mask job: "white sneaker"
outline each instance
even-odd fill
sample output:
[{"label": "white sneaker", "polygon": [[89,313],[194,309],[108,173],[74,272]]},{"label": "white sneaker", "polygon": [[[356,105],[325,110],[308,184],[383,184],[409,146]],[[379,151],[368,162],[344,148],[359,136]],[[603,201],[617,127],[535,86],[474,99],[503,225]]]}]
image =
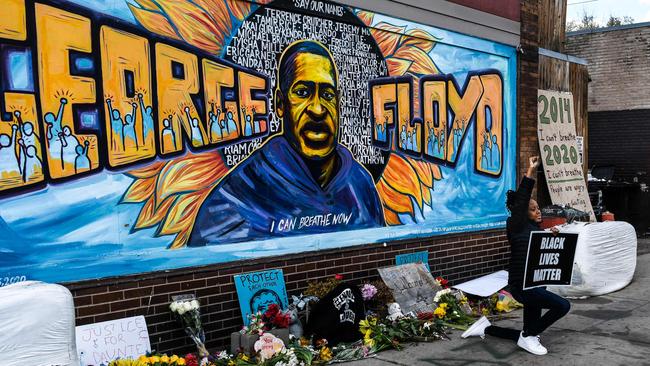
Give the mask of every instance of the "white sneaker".
[{"label": "white sneaker", "polygon": [[524,337],[522,331],[518,340],[517,345],[527,351],[533,354],[538,355],[543,355],[547,354],[547,349],[543,346],[541,344],[539,340],[539,336],[530,336]]},{"label": "white sneaker", "polygon": [[492,324],[488,320],[485,316],[483,316],[470,326],[461,336],[463,338],[474,336],[479,336],[484,339],[485,333],[485,329]]}]

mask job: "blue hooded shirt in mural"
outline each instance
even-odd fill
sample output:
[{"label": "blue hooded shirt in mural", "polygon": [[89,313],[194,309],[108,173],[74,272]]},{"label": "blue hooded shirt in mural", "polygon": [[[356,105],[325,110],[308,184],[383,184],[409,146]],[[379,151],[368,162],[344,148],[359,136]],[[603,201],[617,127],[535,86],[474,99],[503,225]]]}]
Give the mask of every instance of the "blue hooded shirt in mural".
[{"label": "blue hooded shirt in mural", "polygon": [[226,176],[204,202],[199,211],[188,245],[197,246],[245,241],[278,236],[300,235],[385,226],[381,203],[370,174],[356,161],[345,147],[337,145],[335,153],[338,157],[338,170],[332,179],[325,187],[321,187],[314,179],[305,163],[283,136],[276,136]]}]

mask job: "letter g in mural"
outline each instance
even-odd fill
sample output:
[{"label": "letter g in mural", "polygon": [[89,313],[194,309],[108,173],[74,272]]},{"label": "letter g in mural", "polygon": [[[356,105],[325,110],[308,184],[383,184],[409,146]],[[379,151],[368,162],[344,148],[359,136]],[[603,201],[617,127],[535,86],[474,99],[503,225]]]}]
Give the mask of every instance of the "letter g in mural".
[{"label": "letter g in mural", "polygon": [[[66,281],[134,273],[458,231],[469,231],[503,226],[506,209],[496,204],[514,184],[516,54],[513,48],[439,29],[322,1],[204,1],[138,0],[113,2],[109,11],[98,1],[11,1],[0,19],[0,249],[0,277],[23,276],[32,279]],[[47,24],[69,31],[41,37]]]}]

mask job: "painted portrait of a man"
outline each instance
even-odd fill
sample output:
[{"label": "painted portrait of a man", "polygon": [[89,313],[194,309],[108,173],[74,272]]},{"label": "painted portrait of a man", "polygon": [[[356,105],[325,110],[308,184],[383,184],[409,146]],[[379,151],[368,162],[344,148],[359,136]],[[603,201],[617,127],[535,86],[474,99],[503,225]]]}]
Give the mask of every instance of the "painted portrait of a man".
[{"label": "painted portrait of a man", "polygon": [[272,137],[259,149],[233,169],[211,192],[200,208],[189,241],[188,246],[198,246],[264,239],[271,237],[310,234],[385,226],[382,205],[370,173],[354,159],[349,150],[339,143],[339,108],[338,71],[333,57],[329,50],[319,42],[307,40],[290,44],[281,55],[277,72],[274,106],[277,117],[282,119],[282,133]]}]

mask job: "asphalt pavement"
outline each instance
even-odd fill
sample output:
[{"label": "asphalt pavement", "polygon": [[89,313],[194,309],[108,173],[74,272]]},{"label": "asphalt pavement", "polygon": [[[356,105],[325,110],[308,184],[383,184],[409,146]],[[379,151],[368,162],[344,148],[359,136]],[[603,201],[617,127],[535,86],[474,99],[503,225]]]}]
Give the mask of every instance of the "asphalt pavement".
[{"label": "asphalt pavement", "polygon": [[[633,281],[625,288],[609,294],[580,300],[571,298],[572,307],[570,313],[541,334],[541,342],[548,350],[548,354],[541,356],[533,355],[519,348],[515,342],[488,336],[484,339],[477,337],[462,339],[458,330],[451,334],[451,340],[407,345],[402,351],[391,350],[379,353],[375,358],[347,363],[351,366],[372,365],[380,366],[397,365],[404,366],[427,365],[587,365],[591,366],[610,365],[650,365],[650,239],[638,239],[637,264]],[[507,314],[513,318],[499,320],[493,323],[500,326],[521,329],[522,323],[522,310]]]}]

